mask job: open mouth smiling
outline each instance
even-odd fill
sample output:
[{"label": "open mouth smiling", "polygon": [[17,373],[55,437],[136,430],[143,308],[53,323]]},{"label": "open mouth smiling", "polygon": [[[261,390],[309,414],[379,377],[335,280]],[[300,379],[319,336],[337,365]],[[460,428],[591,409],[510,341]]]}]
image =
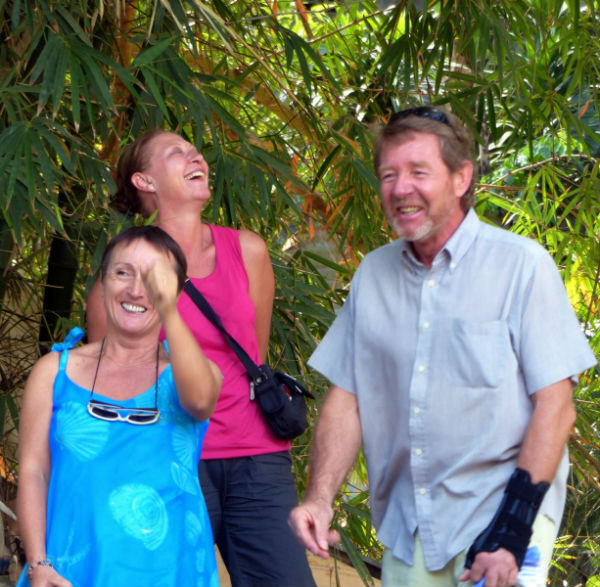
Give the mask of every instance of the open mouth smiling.
[{"label": "open mouth smiling", "polygon": [[198,170],[190,173],[184,176],[185,181],[186,180],[195,180],[204,178],[205,176],[204,172]]},{"label": "open mouth smiling", "polygon": [[130,303],[124,302],[122,302],[120,306],[128,312],[139,314],[143,313],[147,310],[146,309],[145,307]]},{"label": "open mouth smiling", "polygon": [[421,207],[415,206],[401,206],[397,208],[398,212],[402,213],[403,214],[413,214],[419,211]]}]

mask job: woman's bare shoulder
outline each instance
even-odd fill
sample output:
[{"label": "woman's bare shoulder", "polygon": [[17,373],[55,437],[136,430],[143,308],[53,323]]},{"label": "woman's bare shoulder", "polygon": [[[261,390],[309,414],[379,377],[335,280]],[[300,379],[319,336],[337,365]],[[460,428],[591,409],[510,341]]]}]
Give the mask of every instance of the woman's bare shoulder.
[{"label": "woman's bare shoulder", "polygon": [[91,365],[97,363],[101,347],[102,341],[95,342],[79,346],[70,350],[69,351],[68,367],[70,372],[75,372],[81,369],[87,369]]},{"label": "woman's bare shoulder", "polygon": [[44,376],[50,373],[57,371],[58,367],[59,353],[51,352],[44,355],[37,360],[33,367],[31,371],[30,377],[35,377]]},{"label": "woman's bare shoulder", "polygon": [[247,229],[240,229],[238,232],[243,255],[249,259],[256,259],[260,260],[268,256],[268,250],[265,241],[256,233]]},{"label": "woman's bare shoulder", "polygon": [[69,357],[79,360],[86,360],[93,356],[97,357],[101,347],[103,341],[97,341],[95,342],[89,343],[78,346],[69,350]]}]

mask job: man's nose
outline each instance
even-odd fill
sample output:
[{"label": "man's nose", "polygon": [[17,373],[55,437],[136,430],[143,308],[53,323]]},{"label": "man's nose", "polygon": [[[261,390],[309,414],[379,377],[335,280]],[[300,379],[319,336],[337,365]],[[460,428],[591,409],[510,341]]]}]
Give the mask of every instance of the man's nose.
[{"label": "man's nose", "polygon": [[408,194],[412,191],[412,184],[409,179],[404,175],[399,174],[395,180],[392,192],[394,196],[398,197]]}]

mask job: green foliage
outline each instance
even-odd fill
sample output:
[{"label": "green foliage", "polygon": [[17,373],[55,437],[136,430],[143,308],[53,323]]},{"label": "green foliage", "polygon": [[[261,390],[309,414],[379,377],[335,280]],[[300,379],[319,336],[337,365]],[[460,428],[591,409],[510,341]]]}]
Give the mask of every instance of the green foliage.
[{"label": "green foliage", "polygon": [[[393,111],[410,104],[443,103],[466,120],[477,138],[481,163],[477,210],[485,219],[540,241],[554,255],[591,344],[598,354],[598,280],[600,264],[598,192],[600,39],[598,7],[594,1],[520,0],[401,1],[384,11],[371,2],[307,3],[303,12],[291,0],[240,0],[236,2],[81,0],[75,2],[0,0],[0,240],[1,347],[0,426],[3,456],[11,460],[19,395],[24,376],[35,359],[50,241],[55,237],[72,240],[80,257],[71,314],[58,323],[54,336],[61,337],[71,324],[84,322],[84,301],[107,238],[131,221],[110,210],[107,202],[114,188],[111,170],[123,145],[155,125],[174,129],[193,139],[210,163],[213,194],[205,219],[258,231],[269,243],[277,278],[271,361],[310,382],[321,398],[327,383],[306,368],[306,360],[343,301],[350,277],[364,253],[390,240],[377,195],[377,180],[371,165],[373,129]],[[574,462],[565,521],[553,578],[573,585],[589,583],[598,566],[599,503],[598,388],[595,371],[585,375],[577,395],[578,421],[571,445]],[[367,515],[368,488],[364,464],[359,464],[335,507],[347,549],[370,557],[379,553]],[[310,430],[293,445],[300,493],[306,480]],[[310,407],[314,419],[319,404]]]},{"label": "green foliage", "polygon": [[[588,155],[586,145],[561,137],[559,132],[557,137],[543,137],[503,158],[503,165],[482,179],[482,192],[479,202],[480,212],[514,231],[536,239],[550,251],[562,272],[570,298],[593,348],[598,354],[598,281],[600,265],[600,250],[598,246],[599,203],[596,196],[599,187],[597,159]],[[578,415],[570,443],[572,465],[566,511],[561,536],[557,542],[551,575],[553,583],[564,579],[569,586],[587,584],[599,567],[600,553],[597,538],[600,533],[600,486],[597,481],[600,468],[600,438],[598,433],[600,388],[597,377],[597,369],[592,369],[582,377],[575,397]]]}]

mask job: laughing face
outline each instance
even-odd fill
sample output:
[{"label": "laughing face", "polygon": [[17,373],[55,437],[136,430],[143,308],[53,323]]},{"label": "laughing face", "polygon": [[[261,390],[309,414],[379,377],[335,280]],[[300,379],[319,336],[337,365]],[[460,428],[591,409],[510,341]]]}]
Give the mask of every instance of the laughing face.
[{"label": "laughing face", "polygon": [[399,143],[389,142],[382,147],[380,165],[378,170],[383,205],[387,218],[398,236],[412,243],[415,252],[421,261],[429,265],[435,256],[442,248],[463,220],[465,214],[460,205],[460,199],[468,188],[472,173],[472,165],[466,161],[460,169],[452,173],[441,157],[439,140],[435,135],[416,132],[412,136]]},{"label": "laughing face", "polygon": [[104,300],[107,316],[107,327],[113,326],[131,334],[145,334],[154,330],[158,331],[160,324],[160,318],[153,305],[144,284],[142,276],[160,259],[167,259],[172,266],[173,261],[167,253],[159,250],[143,239],[138,239],[126,244],[119,244],[112,251],[106,273],[102,279]]},{"label": "laughing face", "polygon": [[165,132],[153,138],[148,146],[148,164],[144,170],[134,173],[131,180],[140,193],[150,196],[146,200],[146,208],[153,210],[158,207],[163,208],[173,204],[181,205],[187,202],[203,205],[210,196],[208,179],[209,171],[208,166],[204,158],[193,145],[175,133]]}]

